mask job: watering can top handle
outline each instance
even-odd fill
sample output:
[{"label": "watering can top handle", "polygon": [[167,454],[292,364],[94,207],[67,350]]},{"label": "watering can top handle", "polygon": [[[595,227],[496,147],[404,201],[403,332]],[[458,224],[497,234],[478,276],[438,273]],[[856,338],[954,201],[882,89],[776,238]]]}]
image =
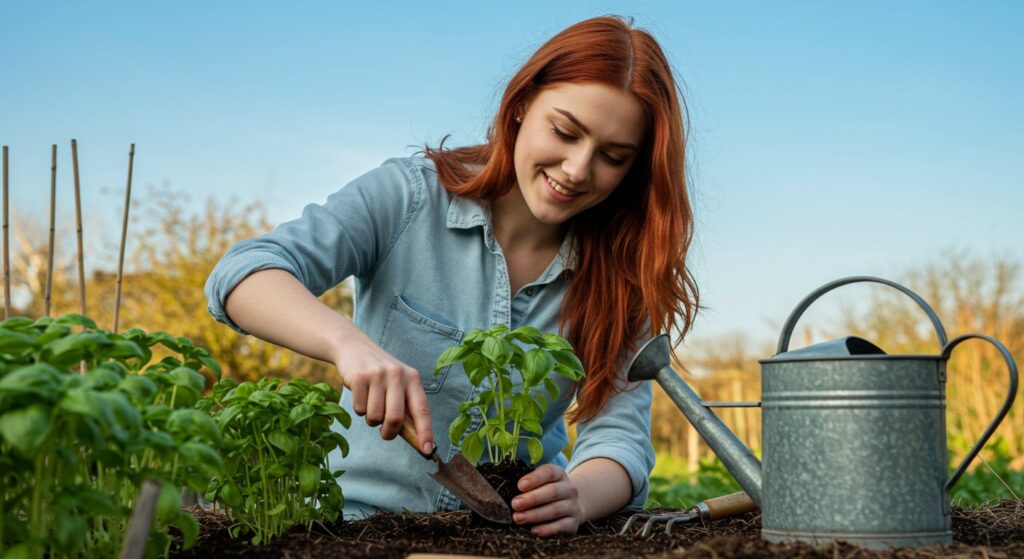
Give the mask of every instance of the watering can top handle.
[{"label": "watering can top handle", "polygon": [[985,445],[998,426],[1008,413],[1015,399],[1018,388],[1018,370],[1012,355],[1004,345],[994,338],[979,334],[966,334],[956,338],[944,346],[941,355],[944,364],[951,355],[953,349],[962,342],[969,339],[981,339],[992,344],[999,350],[1007,364],[1010,380],[1008,394],[1002,406],[992,421],[946,483],[945,490],[949,491],[957,482],[966,470],[969,464]]},{"label": "watering can top handle", "polygon": [[776,355],[784,353],[788,351],[792,333],[799,319],[809,306],[826,293],[838,287],[852,283],[867,282],[879,283],[893,287],[913,299],[922,310],[926,313],[936,330],[940,347],[946,346],[948,340],[945,330],[933,309],[917,294],[905,287],[892,281],[880,278],[868,276],[853,276],[833,281],[822,286],[803,299],[791,313],[782,330],[778,344]]}]

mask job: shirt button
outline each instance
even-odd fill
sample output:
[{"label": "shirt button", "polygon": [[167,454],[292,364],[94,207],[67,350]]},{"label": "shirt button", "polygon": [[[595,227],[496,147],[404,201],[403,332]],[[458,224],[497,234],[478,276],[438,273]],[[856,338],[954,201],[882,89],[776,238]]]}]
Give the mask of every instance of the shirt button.
[{"label": "shirt button", "polygon": [[530,287],[525,290],[526,295],[528,296],[532,296],[534,293],[534,288]]}]

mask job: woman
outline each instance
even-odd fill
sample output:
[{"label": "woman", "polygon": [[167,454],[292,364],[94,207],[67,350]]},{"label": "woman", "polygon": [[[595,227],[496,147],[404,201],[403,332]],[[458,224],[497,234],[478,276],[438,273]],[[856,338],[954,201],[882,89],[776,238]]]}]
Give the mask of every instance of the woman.
[{"label": "woman", "polygon": [[[446,435],[460,405],[478,391],[454,365],[435,377],[432,367],[439,354],[473,328],[502,324],[512,328],[527,324],[568,337],[588,373],[578,387],[557,376],[563,394],[575,394],[576,405],[568,417],[578,423],[578,438],[569,462],[559,452],[568,442],[563,418],[571,397],[553,403],[543,421],[543,464],[518,482],[522,494],[513,503],[513,519],[541,536],[575,532],[580,524],[645,502],[654,455],[649,436],[650,386],[625,386],[625,361],[638,342],[679,325],[685,335],[697,309],[697,289],[684,263],[692,235],[692,215],[686,193],[681,101],[668,63],[653,37],[615,17],[600,17],[570,26],[543,45],[509,82],[485,144],[457,149],[427,149],[425,158],[391,159],[266,236],[239,242],[219,262],[205,287],[213,316],[232,327],[335,365],[346,388],[341,405],[364,419],[343,433],[353,447],[347,458],[333,457],[333,467],[342,469],[347,515],[387,510],[428,511],[460,507],[460,501],[426,476],[432,464],[395,439],[407,414],[413,418],[424,453],[434,448],[446,460],[460,450]],[[351,275],[355,276],[355,312],[352,322],[328,308],[315,297]]]}]

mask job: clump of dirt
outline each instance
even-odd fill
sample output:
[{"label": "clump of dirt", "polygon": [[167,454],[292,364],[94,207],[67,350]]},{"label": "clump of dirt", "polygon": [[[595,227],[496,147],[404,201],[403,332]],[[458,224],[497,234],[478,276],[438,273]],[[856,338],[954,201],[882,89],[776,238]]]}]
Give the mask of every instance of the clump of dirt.
[{"label": "clump of dirt", "polygon": [[599,522],[584,524],[576,535],[540,538],[527,531],[472,526],[472,514],[467,511],[453,511],[424,514],[380,514],[361,520],[315,525],[312,530],[297,527],[283,536],[259,547],[250,545],[246,538],[231,540],[223,514],[196,510],[203,531],[195,547],[188,552],[172,551],[172,557],[219,558],[245,557],[255,559],[402,558],[412,553],[464,554],[494,557],[562,559],[588,557],[611,559],[657,558],[772,558],[919,559],[945,557],[1006,559],[1024,557],[1024,500],[1004,500],[973,509],[953,508],[952,520],[954,544],[916,549],[904,548],[876,551],[836,542],[819,545],[800,543],[768,543],[760,539],[760,516],[756,512],[716,521],[677,524],[670,535],[659,529],[647,537],[640,537],[640,525],[630,534],[618,535],[630,514],[618,514]]},{"label": "clump of dirt", "polygon": [[[533,471],[535,469],[522,460],[517,460],[511,463],[483,463],[477,466],[477,469],[497,492],[512,511],[511,501],[522,492],[518,488],[518,481],[525,475]],[[510,526],[492,522],[472,512],[471,526],[496,529],[507,528]],[[528,529],[529,525],[518,525],[514,524],[510,527]]]}]

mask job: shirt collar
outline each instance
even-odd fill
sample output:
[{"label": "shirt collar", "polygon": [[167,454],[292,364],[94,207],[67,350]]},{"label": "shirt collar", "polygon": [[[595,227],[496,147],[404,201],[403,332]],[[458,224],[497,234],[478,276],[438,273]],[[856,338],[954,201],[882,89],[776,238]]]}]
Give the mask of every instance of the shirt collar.
[{"label": "shirt collar", "polygon": [[[492,231],[491,219],[490,202],[486,200],[480,200],[454,195],[450,203],[447,215],[447,227],[454,229],[469,229],[475,227],[482,227],[488,232]],[[554,263],[543,276],[548,276],[552,279],[558,275],[563,269],[572,271],[576,270],[576,253],[572,250],[574,235],[571,230],[563,240]]]}]

